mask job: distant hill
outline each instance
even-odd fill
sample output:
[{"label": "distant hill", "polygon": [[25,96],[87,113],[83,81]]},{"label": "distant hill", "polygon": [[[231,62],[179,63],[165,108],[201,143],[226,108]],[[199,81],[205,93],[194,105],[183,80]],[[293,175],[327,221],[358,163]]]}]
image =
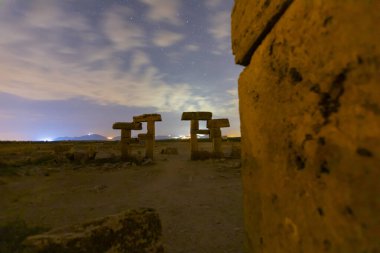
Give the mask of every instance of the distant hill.
[{"label": "distant hill", "polygon": [[[159,136],[155,136],[155,139],[158,140],[169,140],[174,138],[169,136],[157,135]],[[117,136],[113,138],[112,137],[112,141],[119,141],[121,138],[121,136]],[[137,138],[137,136],[132,136],[133,138]]]},{"label": "distant hill", "polygon": [[89,134],[91,135],[86,135],[78,137],[59,137],[54,139],[53,141],[107,141],[107,137],[101,135],[95,134]]}]

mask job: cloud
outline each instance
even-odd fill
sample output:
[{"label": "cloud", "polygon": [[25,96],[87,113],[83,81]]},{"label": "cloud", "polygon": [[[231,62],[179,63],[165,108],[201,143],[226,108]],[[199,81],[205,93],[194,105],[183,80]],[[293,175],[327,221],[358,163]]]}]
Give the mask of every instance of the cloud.
[{"label": "cloud", "polygon": [[43,29],[62,28],[66,28],[81,31],[87,30],[89,27],[85,20],[81,16],[69,14],[62,11],[58,3],[59,2],[48,0],[35,0],[30,2],[30,6],[25,13],[25,20],[31,27]]},{"label": "cloud", "polygon": [[227,94],[228,94],[237,98],[238,94],[238,92],[237,88],[233,88],[226,90]]},{"label": "cloud", "polygon": [[148,6],[148,12],[147,16],[151,21],[169,23],[167,24],[175,25],[179,25],[181,24],[181,20],[179,18],[180,6],[181,8],[180,0],[140,0],[140,1]]},{"label": "cloud", "polygon": [[141,69],[145,66],[149,66],[151,65],[151,61],[148,55],[145,53],[141,51],[136,51],[133,56],[132,59],[131,64],[131,68],[130,72],[133,73],[138,74]]},{"label": "cloud", "polygon": [[117,8],[110,8],[105,15],[103,23],[103,32],[112,43],[115,49],[121,51],[126,51],[135,48],[143,47],[145,44],[145,34],[144,30],[137,25],[130,22],[125,18],[131,13],[131,10],[126,7],[121,8],[119,7]]},{"label": "cloud", "polygon": [[217,7],[224,1],[222,0],[205,0],[206,7],[207,6],[213,8]]},{"label": "cloud", "polygon": [[[121,7],[108,9],[101,15],[98,23],[89,25],[88,19],[84,15],[67,13],[56,1],[44,1],[32,6],[27,10],[28,15],[13,16],[8,14],[10,9],[0,11],[0,61],[7,64],[0,64],[0,91],[25,98],[37,100],[66,100],[74,98],[91,101],[103,105],[119,105],[129,107],[154,108],[162,112],[169,112],[191,110],[208,110],[225,115],[230,109],[221,96],[199,95],[198,84],[193,84],[189,82],[170,81],[162,74],[148,51],[144,51],[147,37],[143,29],[133,23],[129,23],[126,18],[131,12],[129,8]],[[152,44],[162,47],[167,47],[184,40],[184,35],[164,30],[154,34]],[[163,22],[174,22],[174,18],[158,18],[157,9],[149,11],[152,16]],[[195,51],[199,49],[196,45],[189,44],[185,48],[190,51]],[[215,37],[223,40],[225,36],[213,29]],[[38,7],[40,3],[45,3],[42,13]],[[163,6],[171,6],[166,1],[159,1]],[[150,1],[151,6],[156,6],[155,1]],[[70,22],[70,27],[65,26],[66,21]],[[9,4],[9,8],[15,7]]]},{"label": "cloud", "polygon": [[199,51],[199,46],[193,44],[189,44],[185,46],[185,50],[192,52]]},{"label": "cloud", "polygon": [[215,54],[219,54],[222,52],[226,52],[231,49],[230,48],[230,16],[229,12],[225,11],[221,11],[211,16],[210,23],[210,27],[208,31],[212,36],[216,42],[217,43],[217,47],[214,51]]},{"label": "cloud", "polygon": [[167,47],[171,46],[180,41],[184,39],[184,36],[181,34],[169,31],[161,30],[160,30],[155,33],[153,38],[153,42],[156,46],[163,47]]}]

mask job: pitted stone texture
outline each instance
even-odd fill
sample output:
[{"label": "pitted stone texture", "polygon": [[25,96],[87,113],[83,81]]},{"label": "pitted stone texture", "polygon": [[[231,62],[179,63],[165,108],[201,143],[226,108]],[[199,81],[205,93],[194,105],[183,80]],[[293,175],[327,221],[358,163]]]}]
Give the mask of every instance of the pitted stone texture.
[{"label": "pitted stone texture", "polygon": [[284,13],[293,0],[267,0],[263,1],[259,0],[242,0],[238,1],[235,1],[235,5],[232,14],[232,49],[235,56],[235,63],[247,66],[251,57],[254,52],[268,33],[269,33],[283,13]]},{"label": "pitted stone texture", "polygon": [[380,56],[378,25],[380,21],[380,1],[313,1],[295,0],[255,51],[249,65],[242,73],[239,80],[239,95],[242,142],[242,165],[245,218],[248,252],[343,252],[347,253],[380,251],[379,231],[380,223],[380,189],[378,182],[380,171]]},{"label": "pitted stone texture", "polygon": [[24,243],[27,247],[27,252],[50,253],[85,253],[89,252],[96,253],[102,253],[106,252],[121,253],[133,252],[140,253],[160,253],[164,252],[161,242],[161,224],[157,213],[152,209],[141,209],[137,210],[132,210],[119,214],[110,216],[75,226],[58,229],[42,234],[28,237]]}]

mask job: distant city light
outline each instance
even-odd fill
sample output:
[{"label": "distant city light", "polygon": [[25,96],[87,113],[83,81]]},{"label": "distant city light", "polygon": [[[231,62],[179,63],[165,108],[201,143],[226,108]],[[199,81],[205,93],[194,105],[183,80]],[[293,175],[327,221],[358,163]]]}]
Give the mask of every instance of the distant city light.
[{"label": "distant city light", "polygon": [[114,138],[112,137],[107,137],[108,140],[112,140]]},{"label": "distant city light", "polygon": [[49,142],[53,141],[53,139],[49,137],[45,138],[40,139],[40,141]]},{"label": "distant city light", "polygon": [[180,135],[179,136],[173,137],[171,138],[176,139],[183,139],[181,140],[186,139],[190,139],[190,136]]}]

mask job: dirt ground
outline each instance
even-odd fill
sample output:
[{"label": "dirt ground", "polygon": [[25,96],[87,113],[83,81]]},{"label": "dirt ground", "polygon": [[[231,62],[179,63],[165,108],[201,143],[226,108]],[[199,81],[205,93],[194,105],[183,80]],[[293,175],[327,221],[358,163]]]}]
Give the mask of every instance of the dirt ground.
[{"label": "dirt ground", "polygon": [[[141,166],[119,162],[113,163],[67,163],[63,165],[26,165],[15,175],[0,175],[0,225],[19,217],[31,225],[54,227],[69,225],[120,212],[131,208],[150,207],[156,209],[160,216],[163,228],[163,239],[166,253],[177,253],[227,252],[236,253],[243,252],[243,232],[242,191],[239,159],[226,159],[199,161],[190,161],[189,142],[158,142],[156,147],[154,163]],[[160,151],[167,147],[177,148],[179,154],[161,154]],[[226,153],[230,152],[232,146],[240,147],[240,143],[225,142],[223,148]],[[50,151],[28,145],[29,155],[33,157],[33,150],[37,148],[39,153]],[[201,148],[207,150],[211,148],[209,143],[201,143]],[[21,154],[13,151],[14,157]],[[112,149],[117,150],[116,143]]]}]

